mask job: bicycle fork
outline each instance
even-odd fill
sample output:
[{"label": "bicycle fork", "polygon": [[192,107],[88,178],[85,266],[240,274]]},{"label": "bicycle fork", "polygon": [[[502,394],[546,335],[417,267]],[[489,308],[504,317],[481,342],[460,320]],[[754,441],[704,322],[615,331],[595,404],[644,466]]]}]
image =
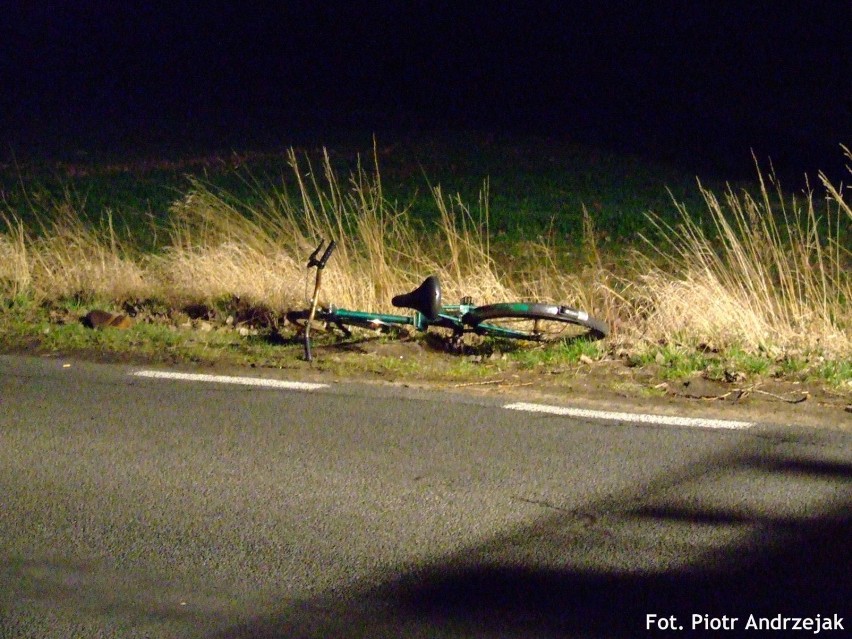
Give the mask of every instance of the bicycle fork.
[{"label": "bicycle fork", "polygon": [[323,271],[328,260],[336,247],[335,241],[331,239],[322,256],[318,257],[326,241],[322,240],[309,258],[307,268],[316,267],[316,272],[314,289],[310,304],[310,310],[304,333],[304,356],[306,361],[311,362],[312,358],[310,339],[310,328],[315,316],[321,284]]}]

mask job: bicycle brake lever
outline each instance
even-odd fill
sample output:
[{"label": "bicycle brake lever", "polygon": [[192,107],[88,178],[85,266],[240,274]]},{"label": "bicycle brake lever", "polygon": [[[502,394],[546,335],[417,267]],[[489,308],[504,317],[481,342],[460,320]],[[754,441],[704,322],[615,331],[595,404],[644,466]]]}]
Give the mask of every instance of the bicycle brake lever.
[{"label": "bicycle brake lever", "polygon": [[318,257],[320,252],[325,244],[325,240],[321,240],[320,243],[309,258],[308,264],[308,268],[315,267],[320,270],[324,268],[328,260],[336,247],[336,241],[331,240],[322,256]]},{"label": "bicycle brake lever", "polygon": [[321,239],[319,244],[315,250],[312,253],[309,258],[307,265],[308,268],[315,267],[320,267],[321,261],[317,259],[325,243],[325,239]]}]

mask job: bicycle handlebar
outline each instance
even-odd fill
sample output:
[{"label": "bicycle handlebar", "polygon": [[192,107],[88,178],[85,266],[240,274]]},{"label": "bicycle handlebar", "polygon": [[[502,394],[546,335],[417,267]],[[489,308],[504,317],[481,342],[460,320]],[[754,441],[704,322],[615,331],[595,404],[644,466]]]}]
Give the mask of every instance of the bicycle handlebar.
[{"label": "bicycle handlebar", "polygon": [[321,239],[319,244],[310,256],[307,264],[308,268],[315,267],[319,270],[323,269],[336,247],[336,243],[333,239],[329,243],[321,257],[318,258],[320,252],[323,248],[325,241]]}]

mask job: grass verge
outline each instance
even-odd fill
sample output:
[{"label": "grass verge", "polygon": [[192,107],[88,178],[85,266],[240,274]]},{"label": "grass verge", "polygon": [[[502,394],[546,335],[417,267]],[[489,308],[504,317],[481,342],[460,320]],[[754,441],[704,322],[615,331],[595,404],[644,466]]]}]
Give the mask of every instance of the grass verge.
[{"label": "grass verge", "polygon": [[[391,295],[415,287],[426,273],[438,273],[448,302],[470,295],[479,303],[523,299],[564,302],[584,309],[613,326],[612,339],[585,352],[568,347],[503,349],[487,344],[469,355],[498,370],[504,361],[521,370],[545,366],[553,369],[609,359],[659,369],[661,377],[675,379],[700,374],[715,380],[741,374],[755,376],[817,377],[844,389],[852,378],[852,292],[850,238],[852,212],[842,189],[821,178],[821,192],[790,199],[759,170],[755,193],[728,188],[720,200],[712,190],[700,187],[705,209],[696,215],[675,201],[678,218],[674,223],[651,214],[644,230],[650,239],[616,261],[599,246],[603,236],[594,213],[584,207],[580,250],[547,233],[505,243],[491,232],[487,181],[474,207],[438,186],[428,186],[435,215],[426,223],[386,195],[375,153],[371,167],[360,164],[342,181],[327,151],[316,164],[290,151],[287,160],[294,187],[259,187],[246,199],[196,178],[170,208],[162,244],[144,252],[131,236],[117,233],[108,214],[99,225],[84,224],[70,197],[32,200],[27,225],[10,210],[5,211],[0,239],[0,297],[3,301],[3,343],[36,342],[45,348],[117,350],[135,348],[203,361],[240,361],[281,366],[294,355],[282,317],[288,309],[304,306],[306,295],[304,260],[319,238],[335,239],[340,247],[326,273],[322,302],[387,312]],[[102,305],[137,317],[135,329],[126,333],[86,330],[69,320],[76,311]],[[408,375],[397,363],[386,374]]]}]

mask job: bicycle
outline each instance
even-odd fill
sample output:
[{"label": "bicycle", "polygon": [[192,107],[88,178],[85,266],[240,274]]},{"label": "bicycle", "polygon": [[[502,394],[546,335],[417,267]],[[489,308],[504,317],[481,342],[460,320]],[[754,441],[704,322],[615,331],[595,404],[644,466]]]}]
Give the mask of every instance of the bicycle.
[{"label": "bicycle", "polygon": [[609,325],[584,311],[567,306],[540,302],[507,302],[476,306],[471,298],[465,297],[456,305],[443,305],[440,282],[436,275],[430,275],[415,289],[408,293],[394,296],[391,301],[394,306],[414,311],[413,315],[400,315],[342,309],[334,306],[317,307],[323,269],[337,245],[332,239],[320,257],[326,241],[322,239],[307,261],[307,269],[316,268],[314,289],[308,309],[291,311],[286,314],[286,319],[303,331],[305,359],[312,362],[310,338],[311,325],[317,320],[336,327],[348,339],[352,334],[351,327],[379,330],[409,327],[421,332],[436,327],[451,330],[450,345],[455,350],[462,350],[464,335],[471,333],[486,337],[544,342],[587,340],[592,341],[605,338],[609,332]]}]

